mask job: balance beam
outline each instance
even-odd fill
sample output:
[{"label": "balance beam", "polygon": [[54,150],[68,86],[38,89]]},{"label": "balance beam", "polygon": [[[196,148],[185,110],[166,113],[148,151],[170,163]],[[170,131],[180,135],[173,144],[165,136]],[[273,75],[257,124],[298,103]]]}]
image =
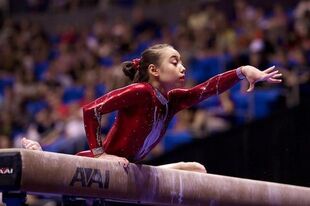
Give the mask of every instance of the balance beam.
[{"label": "balance beam", "polygon": [[2,149],[0,152],[0,191],[13,191],[43,193],[67,195],[81,197],[85,197],[100,198],[121,201],[154,205],[200,205],[204,206],[209,205],[310,205],[310,188],[252,180],[231,177],[159,168],[153,166],[130,164],[127,170],[117,163],[99,159],[54,153],[21,149]]}]

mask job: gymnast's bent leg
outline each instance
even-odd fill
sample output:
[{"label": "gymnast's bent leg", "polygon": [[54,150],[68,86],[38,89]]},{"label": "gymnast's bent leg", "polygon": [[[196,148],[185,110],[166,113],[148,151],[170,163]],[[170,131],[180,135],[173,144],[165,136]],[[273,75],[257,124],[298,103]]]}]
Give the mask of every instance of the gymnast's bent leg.
[{"label": "gymnast's bent leg", "polygon": [[[204,166],[199,163],[195,162],[177,162],[179,163],[175,163],[158,166],[158,167],[162,168],[173,169],[183,170],[188,171],[204,173],[208,173],[207,172]],[[32,150],[36,150],[43,151],[39,143],[35,141],[30,140],[25,138],[22,139],[22,144],[24,148]],[[92,155],[79,154],[77,155],[86,156],[90,156]],[[88,153],[90,154],[90,150]],[[104,159],[108,159],[110,158],[106,158]],[[127,163],[128,165],[128,162]]]}]

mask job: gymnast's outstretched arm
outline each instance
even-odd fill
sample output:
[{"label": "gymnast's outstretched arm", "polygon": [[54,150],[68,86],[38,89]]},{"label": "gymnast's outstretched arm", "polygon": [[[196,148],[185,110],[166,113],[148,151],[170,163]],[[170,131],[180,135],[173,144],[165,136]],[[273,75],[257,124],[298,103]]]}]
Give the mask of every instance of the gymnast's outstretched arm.
[{"label": "gymnast's outstretched arm", "polygon": [[242,79],[246,78],[250,84],[248,92],[252,91],[256,82],[262,81],[266,81],[270,83],[278,83],[282,81],[278,78],[282,76],[278,71],[274,71],[274,66],[267,69],[263,71],[261,71],[256,68],[252,66],[242,66],[237,69],[231,70],[221,74],[217,75],[206,81],[192,88],[188,89],[174,89],[168,93],[169,99],[172,103],[175,113],[183,109],[188,108],[204,100],[213,95],[218,95],[230,88]]}]

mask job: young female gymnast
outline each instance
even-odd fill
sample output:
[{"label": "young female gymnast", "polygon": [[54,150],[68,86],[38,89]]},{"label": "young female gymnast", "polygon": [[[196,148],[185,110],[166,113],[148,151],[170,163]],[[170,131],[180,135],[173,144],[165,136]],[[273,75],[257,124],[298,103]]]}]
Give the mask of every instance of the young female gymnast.
[{"label": "young female gymnast", "polygon": [[[134,82],[128,86],[114,90],[106,94],[83,107],[84,121],[86,134],[90,150],[79,152],[77,155],[102,158],[113,161],[117,161],[124,166],[127,166],[129,162],[137,162],[143,159],[159,142],[166,130],[169,122],[178,111],[188,108],[204,100],[212,95],[217,95],[227,90],[242,79],[246,78],[250,85],[248,91],[253,91],[255,82],[262,81],[266,81],[272,83],[277,83],[281,82],[281,75],[278,71],[274,71],[274,66],[262,71],[250,66],[242,66],[236,69],[217,75],[210,79],[190,89],[183,89],[186,70],[182,63],[179,52],[169,45],[165,44],[159,44],[146,49],[142,54],[141,58],[123,63],[123,72]],[[114,111],[118,111],[117,117],[111,129],[103,141],[100,132],[100,121],[102,115]],[[161,167],[194,171],[201,172],[206,172],[205,168],[201,164],[193,162],[187,163],[181,162],[160,166]],[[42,150],[38,143],[24,138],[21,142],[26,149]]]}]

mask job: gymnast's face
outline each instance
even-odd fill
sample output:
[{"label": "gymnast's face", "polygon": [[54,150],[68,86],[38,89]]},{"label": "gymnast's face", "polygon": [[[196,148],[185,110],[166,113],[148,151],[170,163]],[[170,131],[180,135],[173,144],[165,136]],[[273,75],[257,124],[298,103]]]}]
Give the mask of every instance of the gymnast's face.
[{"label": "gymnast's face", "polygon": [[185,74],[186,68],[183,66],[180,55],[178,51],[171,47],[166,47],[160,50],[160,55],[159,64],[152,69],[151,68],[151,72],[160,83],[161,84],[165,87],[171,89],[181,87],[183,87],[185,82]]}]

